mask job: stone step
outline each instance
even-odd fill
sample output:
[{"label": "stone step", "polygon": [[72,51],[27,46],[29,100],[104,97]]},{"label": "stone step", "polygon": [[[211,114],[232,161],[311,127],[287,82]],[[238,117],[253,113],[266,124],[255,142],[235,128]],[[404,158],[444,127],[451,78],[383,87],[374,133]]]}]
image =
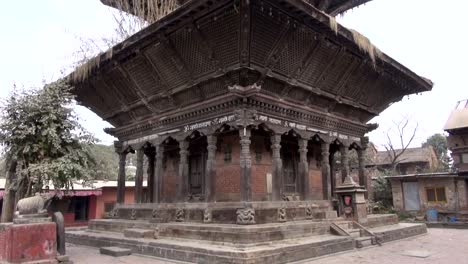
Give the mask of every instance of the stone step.
[{"label": "stone step", "polygon": [[219,242],[248,244],[298,238],[316,235],[324,235],[329,234],[330,226],[330,222],[322,221],[293,221],[295,222],[276,223],[247,226],[219,224],[178,223],[161,224],[159,227],[159,235],[162,237],[167,237],[198,240]]},{"label": "stone step", "polygon": [[67,243],[98,247],[118,247],[131,249],[132,253],[165,258],[188,262],[203,263],[227,263],[236,264],[257,263],[255,264],[285,263],[323,256],[324,255],[336,253],[353,249],[354,245],[353,240],[348,237],[343,237],[328,235],[321,235],[304,238],[288,239],[267,243],[262,243],[245,247],[228,243],[224,244],[214,244],[208,241],[201,241],[182,239],[167,238],[163,237],[157,240],[149,241],[146,239],[126,238],[120,233],[102,231],[98,233],[86,232],[82,230],[67,232]]},{"label": "stone step", "polygon": [[158,238],[158,231],[153,229],[143,229],[135,228],[131,228],[129,229],[125,229],[123,233],[125,237],[132,238],[139,238],[154,239]]},{"label": "stone step", "polygon": [[359,237],[354,239],[356,248],[361,248],[370,246],[374,245],[373,238],[369,236],[365,236],[367,237]]},{"label": "stone step", "polygon": [[361,237],[361,229],[349,229],[347,230],[346,231],[353,237]]},{"label": "stone step", "polygon": [[144,220],[134,220],[114,219],[97,219],[89,221],[89,229],[94,230],[104,231],[117,232],[121,232],[126,229],[138,228],[139,229],[156,229],[157,225]]},{"label": "stone step", "polygon": [[131,255],[132,252],[131,249],[113,246],[114,247],[101,247],[100,250],[100,254],[107,255],[115,257],[119,257]]}]

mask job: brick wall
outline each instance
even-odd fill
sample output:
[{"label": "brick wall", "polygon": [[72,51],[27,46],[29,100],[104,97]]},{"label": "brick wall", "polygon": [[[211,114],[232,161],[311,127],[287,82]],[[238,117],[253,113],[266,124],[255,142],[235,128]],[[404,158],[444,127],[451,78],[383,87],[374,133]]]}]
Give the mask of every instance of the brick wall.
[{"label": "brick wall", "polygon": [[[452,211],[456,209],[456,198],[455,193],[456,195],[454,180],[453,178],[448,178],[446,179],[419,179],[419,193],[421,201],[421,211],[425,211],[429,209],[434,208],[441,210],[448,210]],[[427,201],[427,197],[426,188],[430,188],[432,187],[445,187],[445,193],[447,201],[446,203],[436,203]]]},{"label": "brick wall", "polygon": [[[455,188],[454,179],[450,177],[448,178],[422,178],[418,179],[418,184],[420,204],[420,211],[423,212],[434,208],[440,210],[455,211],[457,207],[457,199],[460,208],[467,207],[466,194],[466,183],[463,181],[458,181],[458,196]],[[397,179],[392,179],[391,182],[392,187],[393,203],[396,210],[403,211],[405,210],[404,197],[404,193],[401,180]],[[440,187],[445,187],[446,202],[428,202],[426,188],[438,188]]]},{"label": "brick wall", "polygon": [[176,201],[177,187],[177,177],[179,168],[178,165],[178,154],[175,150],[170,153],[171,154],[165,153],[166,157],[163,163],[163,183],[162,200],[165,202],[172,202]]},{"label": "brick wall", "polygon": [[[217,201],[239,200],[240,186],[240,165],[239,161],[240,157],[240,140],[238,135],[224,135],[218,139],[218,145],[216,155],[216,160],[217,170],[215,182],[215,197]],[[225,153],[226,149],[230,149],[231,160],[225,160],[226,156]]]},{"label": "brick wall", "polygon": [[457,184],[458,186],[458,193],[459,205],[461,210],[468,210],[468,184],[467,180],[459,180]]}]

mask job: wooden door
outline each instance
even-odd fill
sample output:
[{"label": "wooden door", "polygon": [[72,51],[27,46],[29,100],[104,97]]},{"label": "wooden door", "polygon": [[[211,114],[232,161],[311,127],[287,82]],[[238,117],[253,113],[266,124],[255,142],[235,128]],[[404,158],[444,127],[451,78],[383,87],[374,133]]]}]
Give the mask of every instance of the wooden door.
[{"label": "wooden door", "polygon": [[190,193],[193,194],[202,194],[203,179],[204,175],[205,166],[204,157],[203,153],[196,153],[190,156],[189,171],[189,185]]},{"label": "wooden door", "polygon": [[284,152],[283,155],[282,159],[283,163],[283,177],[284,193],[290,194],[298,192],[297,191],[297,157],[295,153],[289,152]]}]

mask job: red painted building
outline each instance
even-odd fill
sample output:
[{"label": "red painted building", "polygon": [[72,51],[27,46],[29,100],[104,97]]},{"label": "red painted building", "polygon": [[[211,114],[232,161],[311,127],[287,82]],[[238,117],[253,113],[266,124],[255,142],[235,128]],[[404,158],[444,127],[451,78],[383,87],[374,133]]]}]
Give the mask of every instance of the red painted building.
[{"label": "red painted building", "polygon": [[[53,212],[60,211],[64,215],[66,227],[75,226],[83,226],[87,225],[89,220],[104,218],[105,214],[111,211],[116,203],[117,191],[117,181],[97,181],[90,185],[84,186],[80,184],[74,184],[74,191],[64,192],[61,196],[63,197],[54,199],[49,209],[51,213]],[[134,203],[134,182],[126,182],[125,201],[127,203]],[[3,199],[5,179],[0,179],[0,199]]]}]

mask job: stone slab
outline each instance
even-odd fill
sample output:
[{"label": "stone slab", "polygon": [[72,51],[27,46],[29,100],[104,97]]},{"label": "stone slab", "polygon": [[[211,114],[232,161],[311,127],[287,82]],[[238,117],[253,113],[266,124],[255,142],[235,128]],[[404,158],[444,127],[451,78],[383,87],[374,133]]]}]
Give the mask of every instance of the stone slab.
[{"label": "stone slab", "polygon": [[155,230],[147,229],[132,228],[130,229],[125,229],[124,232],[124,236],[130,238],[143,238],[152,239],[157,238],[156,232]]},{"label": "stone slab", "polygon": [[41,223],[45,223],[52,222],[52,218],[50,217],[39,217],[37,218],[17,218],[13,219],[13,223],[16,224],[30,224]]},{"label": "stone slab", "polygon": [[114,247],[101,247],[100,249],[100,253],[102,254],[111,256],[116,257],[126,256],[131,255],[132,251],[131,249],[113,246]]},{"label": "stone slab", "polygon": [[262,243],[245,247],[238,247],[228,243],[221,243],[219,244],[207,241],[201,241],[185,239],[177,239],[163,238],[152,241],[145,239],[134,239],[126,238],[121,234],[109,232],[101,232],[93,234],[89,232],[81,231],[72,231],[67,233],[67,241],[70,243],[98,247],[103,246],[113,246],[131,248],[133,253],[158,257],[187,262],[204,263],[258,264],[285,263],[298,260],[311,258],[353,249],[354,247],[353,240],[349,238],[329,235],[313,236],[305,238],[295,239],[287,239],[266,244]]},{"label": "stone slab", "polygon": [[406,256],[420,258],[427,258],[432,254],[428,251],[424,250],[407,250],[402,253],[403,256]]}]

